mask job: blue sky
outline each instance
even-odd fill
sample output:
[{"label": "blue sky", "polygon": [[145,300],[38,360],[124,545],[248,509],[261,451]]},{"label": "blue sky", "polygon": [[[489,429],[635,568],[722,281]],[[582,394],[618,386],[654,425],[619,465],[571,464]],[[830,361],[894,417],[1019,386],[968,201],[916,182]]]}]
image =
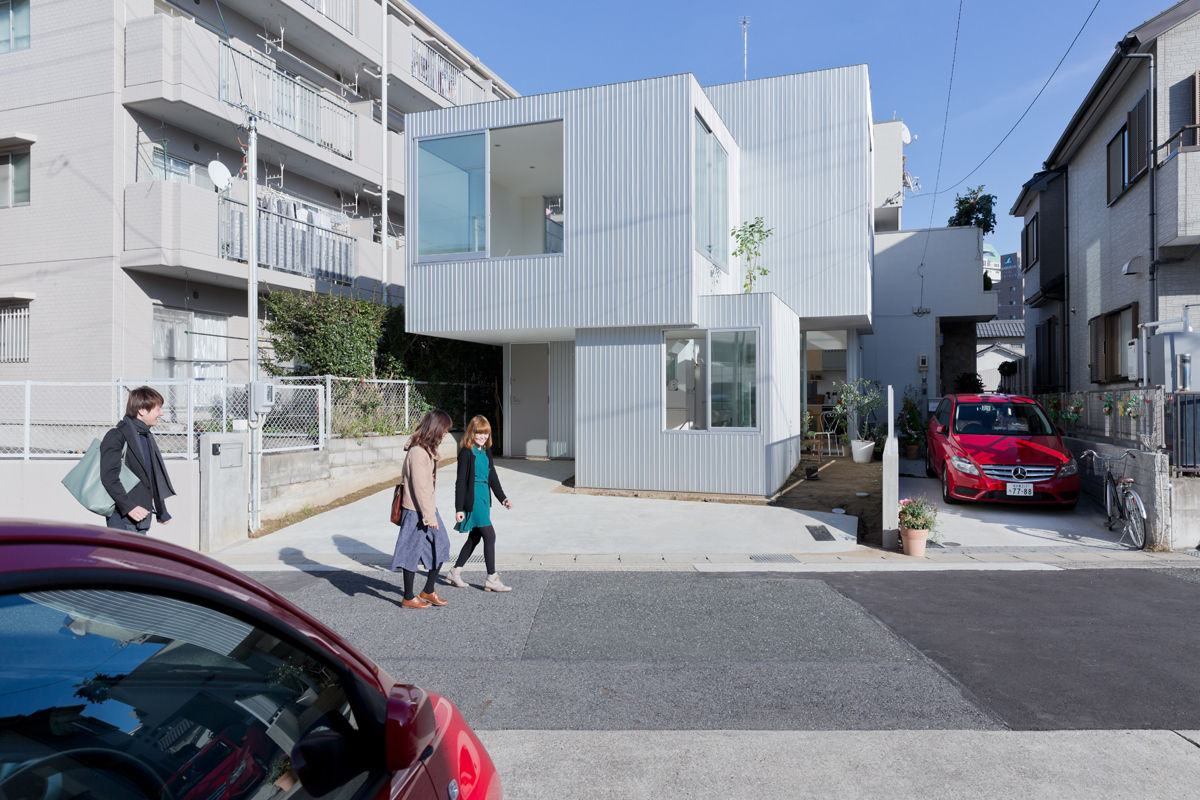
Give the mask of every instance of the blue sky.
[{"label": "blue sky", "polygon": [[[875,119],[902,118],[918,139],[906,149],[909,172],[919,177],[923,193],[934,191],[958,8],[958,0],[842,3],[747,0],[736,2],[632,2],[628,0],[535,4],[458,0],[451,6],[419,5],[434,21],[524,95],[690,71],[705,85],[742,79],[741,15],[749,16],[749,77],[755,78],[865,62],[869,65]],[[1009,2],[965,1],[963,11],[940,182],[943,189],[959,181],[983,159],[1020,115],[1051,73],[1096,0],[1013,0]],[[1057,75],[1027,117],[998,152],[957,191],[980,184],[999,198],[996,231],[989,238],[1002,253],[1019,249],[1020,221],[1006,215],[1020,187],[1040,166],[1124,33],[1169,7],[1167,0],[1103,0]],[[953,210],[954,190],[936,197],[908,197],[903,212],[904,228],[924,227],[944,224]]]}]

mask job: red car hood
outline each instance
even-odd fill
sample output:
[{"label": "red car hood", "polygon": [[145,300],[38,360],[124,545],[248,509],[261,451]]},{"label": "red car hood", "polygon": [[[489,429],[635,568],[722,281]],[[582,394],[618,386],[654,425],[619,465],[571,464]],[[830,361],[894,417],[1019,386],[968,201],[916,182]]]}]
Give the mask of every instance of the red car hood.
[{"label": "red car hood", "polygon": [[957,443],[972,458],[981,464],[1001,464],[1052,465],[1056,467],[1069,459],[1070,454],[1056,436],[1009,436],[985,435],[960,435],[955,437]]}]

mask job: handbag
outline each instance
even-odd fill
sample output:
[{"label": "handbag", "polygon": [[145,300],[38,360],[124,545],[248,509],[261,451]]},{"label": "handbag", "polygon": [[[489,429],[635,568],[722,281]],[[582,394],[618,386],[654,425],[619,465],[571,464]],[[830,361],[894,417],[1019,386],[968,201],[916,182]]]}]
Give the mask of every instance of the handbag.
[{"label": "handbag", "polygon": [[405,486],[405,474],[402,469],[402,478],[400,483],[395,486],[392,502],[390,516],[390,523],[399,526],[403,511],[403,494]]},{"label": "handbag", "polygon": [[[67,474],[61,481],[68,492],[88,510],[105,517],[111,516],[116,508],[116,503],[102,484],[100,464],[101,460],[101,443],[99,439],[94,439],[81,459]],[[139,484],[139,479],[125,464],[127,445],[122,448],[120,475],[119,479],[122,486],[127,492]]]}]

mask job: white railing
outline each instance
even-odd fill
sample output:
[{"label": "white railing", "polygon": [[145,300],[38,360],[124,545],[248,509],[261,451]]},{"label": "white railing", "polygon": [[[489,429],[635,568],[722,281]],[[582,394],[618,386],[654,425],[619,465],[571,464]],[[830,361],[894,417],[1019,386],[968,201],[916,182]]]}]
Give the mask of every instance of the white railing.
[{"label": "white railing", "polygon": [[424,41],[414,35],[412,46],[412,75],[442,96],[454,103],[459,103],[459,88],[464,79],[461,70],[437,52]]},{"label": "white railing", "polygon": [[[152,386],[164,396],[164,415],[153,432],[164,457],[194,459],[198,454],[199,435],[209,432],[230,432],[243,426],[247,416],[247,383],[222,379],[176,379],[154,378],[141,380],[121,379],[109,382],[0,382],[0,458],[62,458],[82,455],[94,438],[101,438],[123,415],[128,391],[142,385]],[[324,448],[326,439],[325,393],[321,387],[282,382],[275,385],[276,402],[263,421],[263,453]]]},{"label": "white railing", "polygon": [[355,0],[301,0],[306,4],[342,28],[353,34],[355,30],[355,10],[356,4]]},{"label": "white railing", "polygon": [[[258,258],[260,266],[333,283],[349,284],[354,278],[354,237],[342,232],[260,208],[258,215]],[[246,204],[222,196],[219,203],[218,251],[223,258],[247,262]]]},{"label": "white railing", "polygon": [[262,119],[346,158],[353,158],[355,115],[349,107],[332,99],[321,92],[285,74],[271,65],[221,42],[220,100],[235,106],[247,105]]}]

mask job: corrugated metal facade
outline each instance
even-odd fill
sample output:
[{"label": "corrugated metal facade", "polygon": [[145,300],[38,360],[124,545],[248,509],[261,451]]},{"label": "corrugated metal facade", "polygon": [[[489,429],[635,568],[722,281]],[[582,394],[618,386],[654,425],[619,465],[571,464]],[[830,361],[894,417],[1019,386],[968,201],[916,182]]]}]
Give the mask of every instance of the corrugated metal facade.
[{"label": "corrugated metal facade", "polygon": [[775,490],[798,460],[800,390],[798,320],[779,300],[768,294],[703,296],[697,305],[702,329],[755,328],[758,332],[758,431],[664,431],[665,352],[663,327],[579,330],[576,341],[577,395],[577,430],[576,483],[583,487],[768,495]]},{"label": "corrugated metal facade", "polygon": [[573,458],[575,454],[575,342],[550,342],[549,347],[549,379],[550,399],[548,455],[552,458]]},{"label": "corrugated metal facade", "polygon": [[762,216],[775,233],[763,246],[761,263],[770,269],[770,274],[758,280],[756,290],[774,292],[802,318],[849,318],[853,324],[868,324],[871,311],[871,258],[872,200],[871,119],[868,73],[864,65],[713,86],[704,89],[740,146],[740,222]]},{"label": "corrugated metal facade", "polygon": [[558,255],[416,263],[417,245],[407,247],[407,329],[414,333],[465,334],[488,332],[501,341],[508,330],[693,323],[690,150],[694,80],[689,74],[666,77],[412,114],[406,118],[408,186],[405,217],[410,234],[418,233],[417,141],[422,138],[562,119],[564,124],[564,254]]}]

